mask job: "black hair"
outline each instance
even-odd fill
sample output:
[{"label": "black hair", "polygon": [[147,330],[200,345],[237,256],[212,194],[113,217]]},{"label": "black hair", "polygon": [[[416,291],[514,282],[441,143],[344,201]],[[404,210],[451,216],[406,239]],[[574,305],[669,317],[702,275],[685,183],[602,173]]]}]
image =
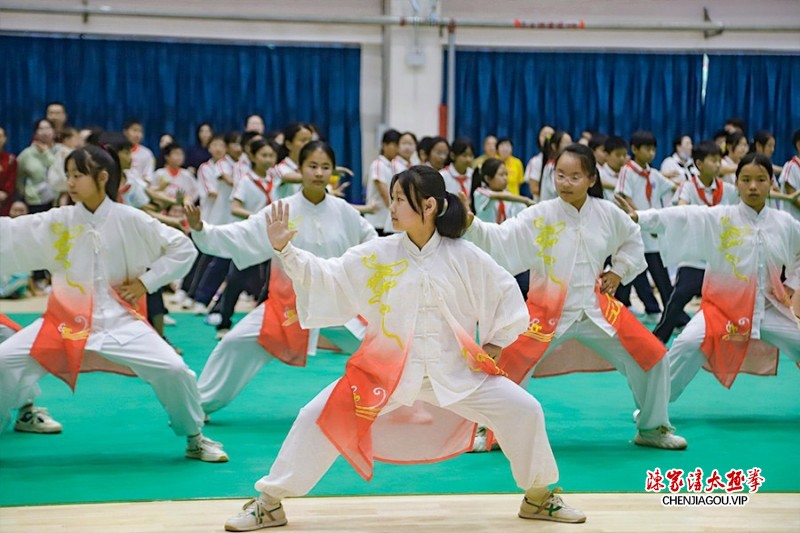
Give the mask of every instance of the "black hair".
[{"label": "black hair", "polygon": [[428,149],[426,153],[428,157],[428,162],[430,162],[430,156],[435,146],[443,142],[447,148],[447,156],[443,164],[443,168],[450,164],[450,154],[451,148],[449,143],[445,137],[437,136],[432,138]]},{"label": "black hair", "polygon": [[286,146],[286,142],[292,142],[294,138],[301,130],[305,129],[310,132],[311,128],[308,124],[300,122],[294,122],[289,124],[283,129],[284,137],[284,142],[278,154],[278,161],[281,161],[289,156],[289,150]]},{"label": "black hair", "polygon": [[553,134],[548,138],[546,140],[542,148],[543,160],[540,171],[540,183],[544,173],[545,168],[549,160],[554,160],[559,151],[559,146],[562,140],[567,133],[565,130],[555,130]]},{"label": "black hair", "polygon": [[336,168],[336,160],[334,151],[328,143],[324,141],[311,141],[305,144],[300,151],[297,162],[298,166],[302,166],[305,161],[314,151],[321,150],[330,158],[333,168]]},{"label": "black hair", "polygon": [[259,151],[266,146],[268,146],[277,154],[280,148],[278,144],[273,141],[267,140],[263,138],[257,138],[252,140],[249,146],[251,154],[254,156]]},{"label": "black hair", "polygon": [[693,146],[692,155],[693,160],[697,161],[701,161],[710,156],[722,156],[722,149],[712,140],[704,140]]},{"label": "black hair", "polygon": [[742,133],[746,133],[746,127],[745,123],[743,119],[739,117],[733,117],[726,120],[724,124],[727,125],[729,124],[739,129]]},{"label": "black hair", "polygon": [[569,154],[577,158],[580,162],[582,170],[594,181],[587,192],[589,196],[597,198],[604,198],[602,185],[598,175],[596,159],[591,148],[582,144],[576,143],[572,143],[559,151],[554,161],[555,166],[564,154]]},{"label": "black hair", "polygon": [[263,138],[263,135],[257,132],[253,131],[245,131],[242,135],[241,143],[243,148],[246,152],[252,153],[250,146],[253,141],[258,138]]},{"label": "black hair", "polygon": [[127,119],[126,119],[123,126],[123,130],[126,130],[135,125],[137,125],[142,126],[142,125],[141,121],[137,118],[129,118]]},{"label": "black hair", "polygon": [[418,153],[424,153],[428,155],[432,146],[433,137],[426,136],[418,141],[417,147]]},{"label": "black hair", "polygon": [[692,140],[690,135],[683,133],[674,137],[672,141],[672,145],[673,151],[677,151],[677,147],[681,145],[684,138],[689,137],[691,141]]},{"label": "black hair", "polygon": [[173,151],[178,150],[183,150],[182,146],[175,142],[173,142],[166,145],[161,151],[161,155],[165,158],[169,156]]},{"label": "black hair", "polygon": [[133,148],[133,144],[122,134],[117,132],[109,132],[104,136],[103,143],[104,144],[116,153],[126,150],[130,150]]},{"label": "black hair", "polygon": [[656,138],[651,131],[643,130],[639,130],[634,132],[631,136],[630,140],[630,144],[631,148],[638,148],[642,146],[650,146],[657,147],[657,142]]},{"label": "black hair", "polygon": [[425,200],[432,197],[436,200],[436,212],[435,225],[436,229],[441,236],[451,238],[460,238],[466,230],[467,211],[457,196],[446,191],[443,177],[439,172],[432,168],[422,165],[416,165],[392,177],[390,191],[394,190],[395,183],[399,183],[413,211],[421,215],[424,222],[422,205]]},{"label": "black hair", "polygon": [[544,141],[540,144],[539,143],[539,138],[541,135],[542,131],[546,128],[550,128],[554,130],[555,132],[555,127],[548,125],[550,124],[546,124],[542,126],[541,126],[537,133],[537,137],[536,139],[537,145],[541,152],[542,150],[543,152],[544,145],[550,137],[552,134],[550,136],[546,136]]},{"label": "black hair", "polygon": [[49,108],[50,106],[55,105],[60,106],[65,112],[66,114],[66,106],[63,102],[59,101],[51,101],[46,104],[45,109]]},{"label": "black hair", "polygon": [[772,179],[773,173],[773,166],[771,160],[766,155],[752,152],[745,155],[739,163],[736,170],[736,177],[738,178],[743,168],[748,165],[753,164],[761,167],[766,171],[768,176]]},{"label": "black hair", "polygon": [[622,137],[616,136],[609,136],[604,144],[605,149],[609,154],[613,151],[619,149],[625,149],[627,153],[628,146],[626,141]]},{"label": "black hair", "polygon": [[792,145],[796,147],[797,144],[800,143],[800,129],[794,131],[792,137]]},{"label": "black hair", "polygon": [[723,129],[716,131],[713,135],[713,139],[717,139],[721,137],[721,138],[726,139],[728,135],[727,131]]},{"label": "black hair", "polygon": [[83,129],[88,129],[90,133],[87,137],[85,141],[87,145],[101,145],[101,139],[104,135],[105,131],[99,126],[91,126]]},{"label": "black hair", "polygon": [[499,145],[505,142],[507,142],[511,145],[513,150],[514,143],[510,137],[501,137],[497,139],[497,145],[499,148]]},{"label": "black hair", "polygon": [[770,131],[762,129],[762,130],[757,131],[754,137],[753,142],[754,148],[756,144],[757,145],[765,146],[770,139],[774,139],[774,135]]},{"label": "black hair", "polygon": [[743,139],[747,142],[746,136],[741,132],[737,131],[726,136],[726,150],[727,154],[731,154],[735,148],[741,141]]},{"label": "black hair", "polygon": [[605,150],[605,144],[608,138],[609,137],[605,135],[600,133],[595,133],[589,141],[588,147],[593,150],[593,151],[602,146]]},{"label": "black hair", "polygon": [[399,143],[400,138],[402,133],[394,129],[389,129],[383,133],[381,144],[385,144],[394,143]]},{"label": "black hair", "polygon": [[212,139],[214,135],[214,131],[212,126],[211,123],[207,122],[202,122],[197,126],[196,131],[196,140],[200,143],[201,143],[200,136],[200,131],[204,126],[208,126],[211,131],[212,137]]},{"label": "black hair", "polygon": [[450,148],[450,151],[454,156],[458,156],[464,153],[468,149],[472,150],[473,154],[475,153],[474,146],[470,138],[465,136],[460,137],[456,138]]},{"label": "black hair", "polygon": [[94,180],[97,185],[99,173],[104,170],[108,173],[108,179],[105,186],[106,195],[113,201],[117,200],[120,182],[121,170],[119,159],[116,153],[112,150],[104,150],[98,146],[88,145],[84,147],[76,149],[69,154],[65,160],[64,165],[64,169],[66,173],[69,161],[73,161],[76,166],[77,170],[83,174],[90,175]]},{"label": "black hair", "polygon": [[480,167],[476,168],[473,177],[479,183],[486,183],[488,186],[488,179],[493,178],[497,173],[501,165],[505,164],[501,160],[494,158],[487,158]]},{"label": "black hair", "polygon": [[406,131],[401,133],[400,137],[398,140],[405,136],[409,136],[413,139],[415,146],[418,144],[417,138],[415,134],[414,133],[409,131]]},{"label": "black hair", "polygon": [[269,141],[275,141],[275,139],[279,136],[283,134],[283,132],[279,130],[271,130],[264,135],[265,139]]},{"label": "black hair", "polygon": [[212,136],[209,141],[209,145],[214,141],[218,140],[224,142],[222,143],[226,143],[225,135],[216,133],[211,135]]},{"label": "black hair", "polygon": [[51,121],[46,118],[43,117],[38,119],[34,122],[32,130],[35,134],[36,130],[38,129],[41,122],[46,122],[52,127],[50,128],[54,128],[54,127]]},{"label": "black hair", "polygon": [[242,138],[242,134],[238,131],[229,131],[224,135],[224,139],[226,144],[238,143],[241,144]]}]

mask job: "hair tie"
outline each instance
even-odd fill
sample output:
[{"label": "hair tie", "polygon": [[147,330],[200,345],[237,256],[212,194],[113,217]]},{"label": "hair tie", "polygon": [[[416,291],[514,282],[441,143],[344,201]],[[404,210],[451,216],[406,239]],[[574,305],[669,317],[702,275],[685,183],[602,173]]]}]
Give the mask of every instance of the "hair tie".
[{"label": "hair tie", "polygon": [[442,211],[437,215],[437,218],[443,217],[446,212],[448,207],[448,202],[447,198],[443,198]]}]

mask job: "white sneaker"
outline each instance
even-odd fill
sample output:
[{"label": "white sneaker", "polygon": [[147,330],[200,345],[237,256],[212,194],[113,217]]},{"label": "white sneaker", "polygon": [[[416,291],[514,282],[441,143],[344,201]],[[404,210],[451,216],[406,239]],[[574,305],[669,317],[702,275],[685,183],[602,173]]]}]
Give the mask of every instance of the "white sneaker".
[{"label": "white sneaker", "polygon": [[175,326],[177,321],[168,314],[163,315],[163,324],[166,326]]},{"label": "white sneaker", "polygon": [[190,310],[193,308],[194,304],[195,303],[193,299],[187,296],[186,298],[181,301],[180,307],[185,310]]},{"label": "white sneaker", "polygon": [[206,462],[227,462],[229,458],[222,448],[222,444],[207,438],[200,434],[196,436],[187,438],[187,444],[185,456],[191,459],[195,459]]},{"label": "white sneaker", "polygon": [[286,525],[288,522],[280,501],[275,501],[262,493],[258,498],[252,499],[244,505],[241,512],[225,521],[225,531],[241,532]]},{"label": "white sneaker", "polygon": [[230,329],[221,329],[216,333],[215,338],[217,340],[221,340],[229,333]]},{"label": "white sneaker", "polygon": [[634,440],[635,445],[658,448],[669,450],[682,450],[687,448],[687,442],[685,438],[675,435],[673,429],[665,426],[660,426],[659,428],[648,430],[640,430],[637,434]]},{"label": "white sneaker", "polygon": [[53,419],[46,408],[32,406],[28,408],[20,409],[17,419],[14,426],[14,431],[43,434],[56,434],[62,432],[62,425]]},{"label": "white sneaker", "polygon": [[586,521],[586,516],[581,510],[567,506],[558,494],[562,489],[556,488],[550,492],[542,503],[537,503],[531,500],[526,496],[523,498],[518,515],[520,518],[545,520],[552,521],[570,523],[582,523]]},{"label": "white sneaker", "polygon": [[169,299],[170,303],[178,305],[182,305],[185,300],[186,300],[188,296],[186,292],[182,290],[178,290]]},{"label": "white sneaker", "polygon": [[194,302],[192,306],[191,307],[191,312],[195,315],[203,315],[207,313],[207,307],[206,305],[201,303],[202,302]]},{"label": "white sneaker", "polygon": [[209,313],[204,320],[205,323],[211,326],[217,326],[222,323],[222,315],[219,313]]}]

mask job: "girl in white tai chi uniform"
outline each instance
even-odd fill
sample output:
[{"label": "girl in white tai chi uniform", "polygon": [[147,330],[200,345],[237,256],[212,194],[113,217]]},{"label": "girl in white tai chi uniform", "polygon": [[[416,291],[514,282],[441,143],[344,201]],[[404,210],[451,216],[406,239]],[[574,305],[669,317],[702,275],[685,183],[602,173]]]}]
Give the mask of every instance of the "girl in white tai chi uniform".
[{"label": "girl in white tai chi uniform", "polygon": [[[262,367],[274,357],[293,366],[305,366],[307,355],[316,353],[320,330],[307,330],[298,323],[294,289],[280,266],[273,262],[267,300],[247,315],[224,337],[211,354],[198,381],[204,412],[210,414],[228,405],[242,390]],[[377,237],[376,232],[357,211],[343,200],[326,193],[326,187],[336,166],[334,153],[328,144],[320,141],[311,141],[300,150],[298,161],[304,188],[285,200],[293,212],[292,227],[297,230],[297,246],[326,258],[341,256],[348,248]],[[204,223],[197,208],[186,206],[194,242],[203,253],[232,259],[239,269],[264,262],[275,255],[266,237],[266,212],[262,210],[241,222],[219,226]],[[364,324],[354,314],[340,322],[355,336],[351,348],[355,350],[364,332]]]},{"label": "girl in white tai chi uniform", "polygon": [[[675,435],[668,416],[669,368],[663,358],[667,350],[613,295],[620,282],[630,281],[646,268],[639,228],[612,203],[588,195],[588,190],[598,178],[594,154],[587,146],[572,144],[561,150],[554,160],[553,178],[559,197],[530,207],[516,217],[498,225],[474,219],[465,237],[486,251],[513,275],[531,269],[528,305],[530,316],[528,331],[502,353],[528,365],[510,371],[511,379],[521,379],[533,370],[535,376],[549,376],[578,371],[598,371],[616,368],[626,377],[638,409],[636,445],[669,449],[684,449],[687,440]],[[611,256],[611,269],[604,270],[605,259]]]},{"label": "girl in white tai chi uniform", "polygon": [[74,390],[79,372],[100,370],[138,376],[151,385],[168,414],[173,431],[188,438],[186,457],[204,461],[223,462],[229,460],[220,444],[202,436],[203,416],[195,375],[172,348],[145,322],[144,295],[188,273],[197,252],[185,235],[160,223],[142,211],[113,201],[117,195],[120,177],[119,163],[108,153],[97,147],[90,146],[73,151],[65,161],[69,195],[76,204],[33,215],[0,219],[0,275],[12,272],[46,269],[53,273],[53,288],[44,315],[0,345],[0,432],[8,424],[11,410],[41,377],[49,372],[64,381]]},{"label": "girl in white tai chi uniform", "polygon": [[[739,372],[773,376],[777,371],[778,350],[800,365],[800,329],[796,321],[800,310],[800,223],[787,213],[770,208],[767,204],[771,189],[772,166],[765,155],[749,154],[742,158],[736,170],[736,184],[741,201],[735,205],[669,207],[665,209],[636,211],[620,196],[617,201],[646,232],[659,234],[665,246],[665,259],[672,264],[682,261],[707,261],[701,308],[674,342],[667,355],[671,370],[671,401],[676,400],[702,366],[710,370],[722,385],[730,388]],[[781,282],[781,270],[785,267],[786,280]]]},{"label": "girl in white tai chi uniform", "polygon": [[[476,421],[492,429],[510,461],[516,484],[527,492],[519,512],[520,517],[569,522],[585,522],[585,514],[567,506],[549,485],[559,478],[546,433],[542,408],[532,396],[505,376],[493,359],[527,327],[527,313],[514,279],[474,246],[460,239],[466,223],[466,212],[456,196],[446,192],[442,176],[430,167],[416,166],[393,177],[391,212],[393,227],[403,232],[349,249],[341,258],[321,259],[288,243],[296,231],[290,229],[291,209],[281,203],[273,208],[268,225],[269,238],[297,292],[299,320],[307,328],[339,323],[358,313],[367,318],[368,328],[364,343],[348,362],[344,376],[326,388],[301,410],[268,475],[255,484],[261,496],[247,503],[241,513],[225,522],[227,531],[245,531],[287,524],[280,499],[309,492],[341,453],[364,479],[371,480],[374,459],[396,463],[430,462],[446,459],[471,449]],[[398,416],[400,410],[424,409],[429,415],[422,424],[422,417]],[[474,342],[477,326],[482,347]]]}]

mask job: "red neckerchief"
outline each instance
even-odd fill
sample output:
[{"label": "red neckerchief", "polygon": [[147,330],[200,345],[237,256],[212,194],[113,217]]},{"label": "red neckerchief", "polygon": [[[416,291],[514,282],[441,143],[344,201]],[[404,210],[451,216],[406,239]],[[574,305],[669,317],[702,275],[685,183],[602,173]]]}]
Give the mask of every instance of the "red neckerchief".
[{"label": "red neckerchief", "polygon": [[265,177],[263,180],[253,171],[250,175],[252,181],[258,188],[262,190],[267,198],[267,204],[271,204],[271,193],[273,186],[273,180],[268,177],[269,173]]},{"label": "red neckerchief", "polygon": [[125,186],[121,187],[118,191],[118,197],[117,199],[120,204],[125,204],[124,198],[123,195],[128,192],[131,188],[132,185],[129,181]]},{"label": "red neckerchief", "polygon": [[497,218],[496,220],[497,224],[500,224],[506,220],[506,212],[505,205],[503,200],[499,200],[497,214]]},{"label": "red neckerchief", "polygon": [[450,165],[448,170],[451,176],[456,179],[459,183],[461,190],[465,196],[469,197],[469,193],[465,185],[467,180],[470,178],[466,175],[459,175],[454,165]]},{"label": "red neckerchief", "polygon": [[696,177],[692,175],[691,179],[692,181],[698,196],[707,206],[711,207],[719,204],[722,198],[723,194],[723,188],[721,180],[719,178],[715,178],[714,181],[716,184],[716,188],[713,192],[712,203],[708,202],[705,194],[700,188]]},{"label": "red neckerchief", "polygon": [[652,206],[652,200],[651,202],[652,192],[652,183],[650,180],[650,170],[639,170],[632,160],[625,165],[637,174],[646,179],[646,195],[649,205]]},{"label": "red neckerchief", "polygon": [[169,167],[164,167],[173,178],[178,176],[180,172],[181,169],[179,168],[174,171]]}]

